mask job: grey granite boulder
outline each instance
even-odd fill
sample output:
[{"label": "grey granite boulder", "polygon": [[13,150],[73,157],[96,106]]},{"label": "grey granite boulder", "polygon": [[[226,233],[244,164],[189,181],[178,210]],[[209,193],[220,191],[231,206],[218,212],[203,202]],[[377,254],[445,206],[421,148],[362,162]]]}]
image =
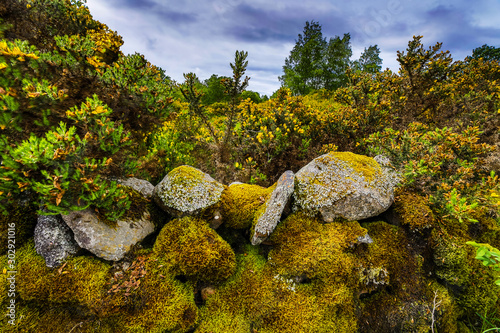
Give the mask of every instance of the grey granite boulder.
[{"label": "grey granite boulder", "polygon": [[155,186],[153,193],[153,199],[162,209],[174,216],[179,217],[194,215],[219,202],[224,186],[205,173],[195,168],[188,166],[180,166],[168,173],[160,183]]},{"label": "grey granite boulder", "polygon": [[257,213],[255,226],[251,242],[253,245],[257,245],[261,243],[272,233],[279,222],[282,214],[294,190],[294,180],[295,176],[292,171],[286,171],[279,179],[274,190],[261,211]]},{"label": "grey granite boulder", "polygon": [[154,188],[154,186],[148,181],[132,177],[131,178],[121,179],[120,179],[116,182],[121,185],[133,188],[135,190],[140,193],[146,198],[151,198],[153,194]]},{"label": "grey granite boulder", "polygon": [[73,234],[71,230],[64,222],[59,215],[40,215],[37,220],[37,224],[35,228],[34,239],[36,252],[42,256],[45,260],[47,267],[53,268],[62,264],[65,259],[76,254],[81,249],[73,238]]},{"label": "grey granite boulder", "polygon": [[394,199],[394,190],[399,181],[397,173],[391,169],[388,159],[381,156],[372,158],[347,152],[331,152],[315,159],[296,173],[295,179],[294,210],[303,210],[311,215],[321,214],[325,222],[331,222],[338,218],[343,218],[349,220],[359,220],[379,215],[390,207]]},{"label": "grey granite boulder", "polygon": [[79,211],[74,211],[62,216],[67,225],[72,229],[75,239],[79,246],[88,250],[97,256],[103,259],[113,261],[121,260],[130,249],[134,245],[140,242],[147,236],[153,232],[155,228],[150,219],[150,213],[146,208],[141,217],[133,219],[122,218],[116,221],[116,225],[111,226],[101,221],[94,211],[89,209]]}]

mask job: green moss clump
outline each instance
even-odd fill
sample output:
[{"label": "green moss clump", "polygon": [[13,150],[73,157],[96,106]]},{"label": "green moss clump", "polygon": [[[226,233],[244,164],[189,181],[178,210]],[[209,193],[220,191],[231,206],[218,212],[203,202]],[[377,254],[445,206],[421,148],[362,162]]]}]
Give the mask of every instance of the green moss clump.
[{"label": "green moss clump", "polygon": [[272,286],[272,275],[270,271],[264,269],[266,265],[266,261],[264,257],[258,253],[258,248],[247,245],[243,254],[237,255],[237,271],[225,282],[215,288],[215,293],[209,297],[201,309],[201,321],[195,333],[219,332],[224,333],[246,333],[251,332],[252,323],[256,323],[259,327],[262,320],[262,316],[271,311],[276,302],[275,296]]},{"label": "green moss clump", "polygon": [[221,197],[224,222],[226,226],[236,229],[245,229],[251,227],[256,213],[264,204],[274,189],[274,187],[266,188],[257,185],[245,184],[235,184],[226,188]]},{"label": "green moss clump", "polygon": [[408,225],[411,231],[420,231],[426,228],[431,228],[434,224],[435,218],[433,213],[428,204],[428,200],[426,198],[414,193],[404,192],[396,196],[394,206],[395,210],[401,218],[402,225]]},{"label": "green moss clump", "polygon": [[38,305],[31,303],[21,302],[17,304],[15,325],[9,324],[3,315],[0,319],[0,333],[29,332],[49,333],[52,332],[73,332],[92,333],[96,332],[109,333],[118,333],[124,331],[118,325],[117,317],[103,318],[90,318],[81,313],[81,309],[77,307],[69,307],[66,305]]},{"label": "green moss clump", "polygon": [[236,264],[235,255],[229,244],[222,239],[206,222],[198,218],[190,217],[173,220],[165,225],[158,236],[154,248],[154,252],[156,256],[161,256],[170,268],[172,274],[185,276],[190,279],[216,282],[225,280],[234,273]]},{"label": "green moss clump", "polygon": [[359,323],[361,331],[391,332],[396,330],[403,332],[428,332],[431,320],[428,309],[433,300],[429,293],[425,274],[422,268],[422,260],[420,256],[412,254],[408,246],[408,239],[403,229],[383,222],[373,222],[363,224],[374,242],[367,245],[366,251],[359,254],[358,259],[362,269],[381,269],[385,272],[383,282],[378,275],[381,284],[367,289],[364,280],[360,279],[360,293],[364,293],[360,305]]},{"label": "green moss clump", "polygon": [[476,313],[484,314],[500,307],[498,290],[494,282],[496,278],[492,270],[484,267],[479,260],[475,259],[476,252],[474,248],[465,244],[466,240],[460,237],[442,233],[445,231],[440,231],[434,230],[431,235],[434,246],[434,257],[435,271],[437,276],[453,293],[455,298],[465,317],[472,318],[476,316]]}]

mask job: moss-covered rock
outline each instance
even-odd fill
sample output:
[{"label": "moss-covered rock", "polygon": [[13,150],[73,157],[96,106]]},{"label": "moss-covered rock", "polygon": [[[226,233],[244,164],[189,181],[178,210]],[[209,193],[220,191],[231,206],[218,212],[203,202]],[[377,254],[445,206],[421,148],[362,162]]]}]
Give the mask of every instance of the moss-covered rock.
[{"label": "moss-covered rock", "polygon": [[357,221],[347,222],[337,222],[324,224],[317,218],[310,217],[303,213],[294,213],[281,223],[278,226],[269,239],[274,245],[269,254],[269,264],[275,266],[277,271],[284,276],[304,276],[309,279],[320,277],[331,276],[346,283],[355,276],[354,272],[356,268],[356,258],[346,250],[356,244],[358,237],[366,235],[366,229],[362,228]]},{"label": "moss-covered rock", "polygon": [[220,184],[207,174],[195,168],[185,165],[176,168],[169,172],[160,183],[156,185],[153,194],[153,198],[158,205],[167,212],[174,216],[179,217],[197,214],[219,202],[222,193],[224,189],[224,185]]},{"label": "moss-covered rock", "polygon": [[262,207],[268,199],[274,188],[275,187],[265,188],[258,185],[244,184],[233,184],[227,187],[222,194],[221,201],[221,205],[224,223],[227,226],[236,229],[245,229],[251,227],[258,209]]},{"label": "moss-covered rock", "polygon": [[41,304],[46,303],[73,303],[98,311],[101,305],[101,301],[106,292],[105,286],[107,282],[110,265],[102,262],[93,257],[83,256],[67,259],[66,263],[57,270],[46,267],[44,259],[36,253],[33,242],[29,241],[18,252],[17,256],[18,260],[17,270],[18,274],[17,285],[17,291],[23,300],[37,302]]},{"label": "moss-covered rock", "polygon": [[399,180],[397,174],[388,167],[387,168],[385,159],[379,158],[382,163],[378,163],[376,159],[347,152],[331,152],[315,159],[297,172],[294,196],[296,209],[301,209],[313,216],[320,212],[325,222],[331,222],[340,217],[349,220],[358,220],[376,216],[388,209],[394,200],[394,188]]},{"label": "moss-covered rock", "polygon": [[207,222],[198,218],[190,217],[184,217],[170,222],[165,225],[158,236],[154,248],[155,254],[162,257],[166,264],[170,266],[172,274],[177,275],[182,275],[194,280],[213,281],[223,281],[233,274],[235,269],[235,255],[229,244],[222,239],[214,230],[210,228]]}]

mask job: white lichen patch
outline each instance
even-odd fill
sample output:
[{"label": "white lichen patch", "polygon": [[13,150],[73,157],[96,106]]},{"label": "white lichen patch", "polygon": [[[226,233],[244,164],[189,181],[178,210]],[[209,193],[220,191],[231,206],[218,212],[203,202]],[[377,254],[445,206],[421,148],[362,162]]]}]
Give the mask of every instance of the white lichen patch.
[{"label": "white lichen patch", "polygon": [[284,289],[294,292],[296,291],[296,287],[297,285],[293,279],[284,277],[284,276],[277,274],[273,277],[274,280],[278,282],[280,286]]},{"label": "white lichen patch", "polygon": [[174,215],[191,215],[217,203],[220,199],[224,186],[216,181],[207,174],[195,168],[188,166],[180,166],[169,173],[155,188],[153,195],[154,199],[159,205],[170,213],[174,213]]}]

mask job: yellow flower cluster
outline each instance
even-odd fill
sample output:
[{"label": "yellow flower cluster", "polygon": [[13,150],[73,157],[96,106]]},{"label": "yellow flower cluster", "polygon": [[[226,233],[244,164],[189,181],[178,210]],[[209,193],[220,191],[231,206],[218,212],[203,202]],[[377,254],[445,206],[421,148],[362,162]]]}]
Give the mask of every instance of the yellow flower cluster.
[{"label": "yellow flower cluster", "polygon": [[[30,58],[35,60],[39,58],[36,54],[32,53],[26,53],[25,51],[21,50],[21,47],[13,43],[5,41],[6,40],[0,40],[0,55],[5,56],[7,56],[17,58],[18,61],[25,61],[26,58]],[[4,63],[0,63],[0,69],[6,68],[7,64],[3,62]]]}]

